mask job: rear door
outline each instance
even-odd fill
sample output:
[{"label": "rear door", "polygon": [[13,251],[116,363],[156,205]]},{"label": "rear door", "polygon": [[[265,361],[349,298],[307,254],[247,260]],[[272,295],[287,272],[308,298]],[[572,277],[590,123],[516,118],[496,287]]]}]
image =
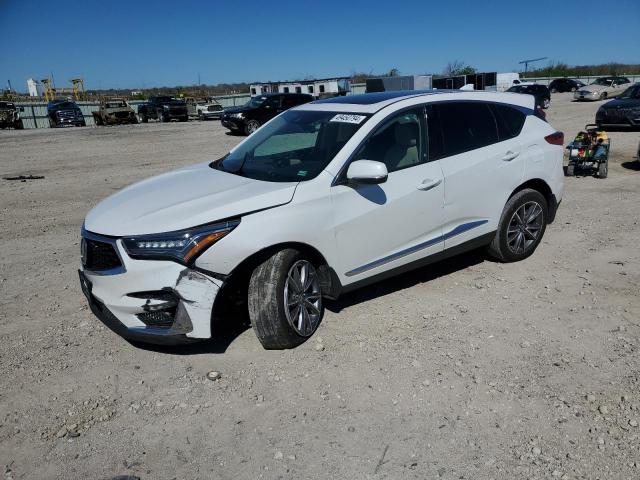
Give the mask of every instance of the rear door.
[{"label": "rear door", "polygon": [[[444,218],[443,233],[446,249],[495,231],[506,200],[510,194],[522,181],[525,163],[517,133],[522,127],[525,115],[517,110],[484,102],[462,101],[433,103],[427,111],[429,127],[429,145],[431,157],[440,159],[444,177]],[[508,128],[498,129],[512,121],[517,121],[510,134]],[[503,108],[512,109],[503,112]]]}]

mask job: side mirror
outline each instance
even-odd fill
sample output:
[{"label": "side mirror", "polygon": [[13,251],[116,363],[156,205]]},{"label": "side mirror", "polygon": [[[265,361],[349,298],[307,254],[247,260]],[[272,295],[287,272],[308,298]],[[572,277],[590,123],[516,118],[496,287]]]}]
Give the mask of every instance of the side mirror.
[{"label": "side mirror", "polygon": [[21,112],[24,112],[24,107],[22,106],[20,106],[19,109]]},{"label": "side mirror", "polygon": [[388,172],[385,164],[381,162],[369,160],[358,160],[351,163],[347,171],[347,178],[350,183],[359,184],[377,184],[384,183],[388,177]]}]

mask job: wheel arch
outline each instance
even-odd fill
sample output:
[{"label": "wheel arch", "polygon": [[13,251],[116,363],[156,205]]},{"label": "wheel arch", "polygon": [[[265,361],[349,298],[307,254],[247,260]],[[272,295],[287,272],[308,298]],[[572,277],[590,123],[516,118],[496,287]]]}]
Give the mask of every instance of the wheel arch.
[{"label": "wheel arch", "polygon": [[250,279],[255,268],[278,251],[289,248],[295,249],[306,255],[318,268],[323,296],[332,299],[337,298],[342,290],[342,286],[335,271],[329,265],[324,255],[316,248],[306,243],[293,241],[277,243],[264,248],[252,254],[243,260],[226,276],[222,287],[225,291],[218,295],[214,304],[213,313],[220,309],[222,303],[232,297],[232,303],[245,303]]},{"label": "wheel arch", "polygon": [[538,178],[530,179],[520,185],[515,189],[513,191],[509,197],[510,199],[517,193],[525,189],[532,189],[541,193],[547,201],[549,217],[547,223],[551,223],[554,221],[558,205],[557,199],[548,183],[542,179]]}]

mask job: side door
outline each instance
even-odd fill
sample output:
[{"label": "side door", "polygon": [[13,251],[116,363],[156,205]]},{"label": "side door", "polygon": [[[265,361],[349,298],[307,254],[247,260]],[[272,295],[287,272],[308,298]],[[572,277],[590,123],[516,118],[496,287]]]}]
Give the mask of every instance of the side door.
[{"label": "side door", "polygon": [[282,110],[281,111],[282,96],[278,95],[269,96],[265,101],[255,112],[256,119],[262,124],[266,123],[268,121],[279,114]]},{"label": "side door", "polygon": [[[434,102],[428,111],[431,156],[440,159],[444,177],[443,235],[446,249],[459,245],[495,231],[505,203],[509,195],[522,182],[528,151],[523,152],[518,136],[524,122],[525,114],[506,105],[468,101]],[[499,134],[499,124],[505,131]]]},{"label": "side door", "polygon": [[357,184],[350,185],[346,180],[347,164],[331,189],[336,240],[341,269],[337,272],[344,286],[349,284],[404,265],[442,251],[443,174],[438,161],[430,161],[426,145],[426,131],[424,107],[419,107],[393,114],[382,122],[363,142],[349,161],[366,159],[386,163],[389,178],[383,183],[371,185]]}]

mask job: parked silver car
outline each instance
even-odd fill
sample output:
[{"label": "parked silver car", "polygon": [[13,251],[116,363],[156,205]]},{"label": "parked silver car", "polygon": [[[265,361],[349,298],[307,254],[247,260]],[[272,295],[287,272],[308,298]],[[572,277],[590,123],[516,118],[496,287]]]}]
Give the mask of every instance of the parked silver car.
[{"label": "parked silver car", "polygon": [[588,100],[592,101],[597,100],[604,100],[618,95],[624,91],[631,83],[629,79],[625,77],[602,77],[597,79],[589,85],[582,87],[574,93],[574,100]]}]

